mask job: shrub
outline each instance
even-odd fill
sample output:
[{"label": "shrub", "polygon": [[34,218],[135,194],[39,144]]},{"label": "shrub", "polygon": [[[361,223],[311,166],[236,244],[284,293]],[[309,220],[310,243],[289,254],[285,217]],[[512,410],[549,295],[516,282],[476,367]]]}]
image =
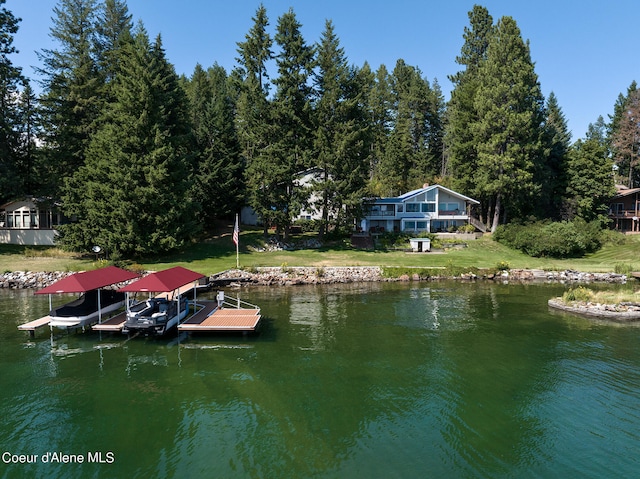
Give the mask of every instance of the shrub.
[{"label": "shrub", "polygon": [[632,272],[637,271],[640,269],[636,265],[628,263],[616,263],[614,266],[614,272],[617,274],[630,275]]},{"label": "shrub", "polygon": [[595,251],[601,247],[603,238],[601,226],[599,222],[588,223],[580,218],[570,222],[536,222],[526,225],[518,224],[504,225],[499,227],[494,235],[496,241],[535,257],[548,257],[559,258],[580,257],[587,253]]},{"label": "shrub", "polygon": [[501,261],[496,264],[496,270],[499,271],[506,271],[510,270],[510,263],[507,261]]},{"label": "shrub", "polygon": [[567,303],[574,301],[582,301],[587,302],[591,300],[593,293],[591,290],[582,286],[579,286],[575,288],[571,288],[563,294],[562,298],[563,302]]}]

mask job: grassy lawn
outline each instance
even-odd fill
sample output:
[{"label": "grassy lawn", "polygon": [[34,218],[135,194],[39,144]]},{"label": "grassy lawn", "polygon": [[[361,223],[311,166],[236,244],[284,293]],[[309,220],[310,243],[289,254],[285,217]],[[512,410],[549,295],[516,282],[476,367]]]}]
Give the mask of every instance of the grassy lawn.
[{"label": "grassy lawn", "polygon": [[[578,259],[558,260],[546,258],[533,258],[494,242],[489,235],[475,241],[469,241],[466,248],[450,249],[440,252],[414,254],[401,251],[366,251],[353,249],[344,242],[338,242],[322,248],[291,251],[257,252],[252,248],[263,244],[261,230],[246,230],[240,233],[240,266],[246,268],[265,266],[364,266],[368,265],[395,267],[459,267],[494,268],[498,263],[507,262],[511,268],[558,270],[569,269],[588,272],[612,272],[621,265],[629,270],[640,271],[640,236],[629,236],[622,245],[608,245],[596,253]],[[193,245],[178,253],[164,257],[147,259],[134,266],[149,270],[161,270],[178,264],[207,275],[236,267],[235,247],[229,231]],[[104,265],[91,255],[79,256],[64,252],[56,248],[43,248],[12,245],[0,245],[0,272],[15,271],[75,271],[92,269]]]}]

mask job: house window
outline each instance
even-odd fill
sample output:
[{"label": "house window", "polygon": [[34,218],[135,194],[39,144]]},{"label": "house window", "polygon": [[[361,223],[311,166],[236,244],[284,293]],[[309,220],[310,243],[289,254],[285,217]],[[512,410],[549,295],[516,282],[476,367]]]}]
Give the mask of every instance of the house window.
[{"label": "house window", "polygon": [[622,203],[615,203],[611,205],[612,207],[612,213],[618,215],[623,213],[624,209],[624,204]]},{"label": "house window", "polygon": [[406,221],[405,224],[405,230],[415,230],[416,226],[416,222],[414,221]]},{"label": "house window", "polygon": [[402,213],[403,211],[403,204],[399,204],[398,206],[397,204],[397,211],[398,213]]},{"label": "house window", "polygon": [[426,200],[429,202],[435,202],[436,200],[436,189],[433,189],[426,192]]},{"label": "house window", "polygon": [[424,203],[422,204],[421,205],[421,210],[423,213],[434,212],[435,212],[435,203]]},{"label": "house window", "polygon": [[416,224],[416,229],[419,230],[423,230],[427,229],[427,222],[423,221],[417,221]]},{"label": "house window", "polygon": [[416,203],[407,203],[406,206],[406,210],[408,213],[415,212],[419,212],[420,206],[420,204]]}]

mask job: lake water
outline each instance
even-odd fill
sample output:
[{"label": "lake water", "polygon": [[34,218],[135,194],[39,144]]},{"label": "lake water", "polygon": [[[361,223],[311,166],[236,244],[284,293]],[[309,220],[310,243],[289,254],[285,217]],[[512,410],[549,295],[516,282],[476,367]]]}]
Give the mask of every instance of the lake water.
[{"label": "lake water", "polygon": [[241,298],[261,306],[265,320],[259,336],[217,335],[147,339],[89,332],[76,334],[57,333],[53,339],[45,328],[32,339],[16,326],[46,314],[49,301],[28,291],[0,291],[0,478],[65,478],[471,478],[640,477],[640,328],[602,324],[547,309],[547,299],[562,294],[563,285],[508,285],[485,283],[426,282],[421,283],[242,289]]}]

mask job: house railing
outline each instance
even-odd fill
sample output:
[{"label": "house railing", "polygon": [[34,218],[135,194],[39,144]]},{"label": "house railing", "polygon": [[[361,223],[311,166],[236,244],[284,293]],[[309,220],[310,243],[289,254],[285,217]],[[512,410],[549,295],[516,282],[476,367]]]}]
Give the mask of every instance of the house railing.
[{"label": "house railing", "polygon": [[476,218],[471,216],[469,216],[468,220],[470,224],[479,230],[483,232],[487,232],[487,228],[486,225]]},{"label": "house railing", "polygon": [[636,210],[610,210],[609,212],[609,216],[616,218],[627,218],[640,217],[640,211]]},{"label": "house railing", "polygon": [[391,216],[391,217],[395,216],[395,211],[391,210],[392,211],[385,210],[383,211],[370,211],[366,213],[366,216],[371,217],[387,217]]}]

